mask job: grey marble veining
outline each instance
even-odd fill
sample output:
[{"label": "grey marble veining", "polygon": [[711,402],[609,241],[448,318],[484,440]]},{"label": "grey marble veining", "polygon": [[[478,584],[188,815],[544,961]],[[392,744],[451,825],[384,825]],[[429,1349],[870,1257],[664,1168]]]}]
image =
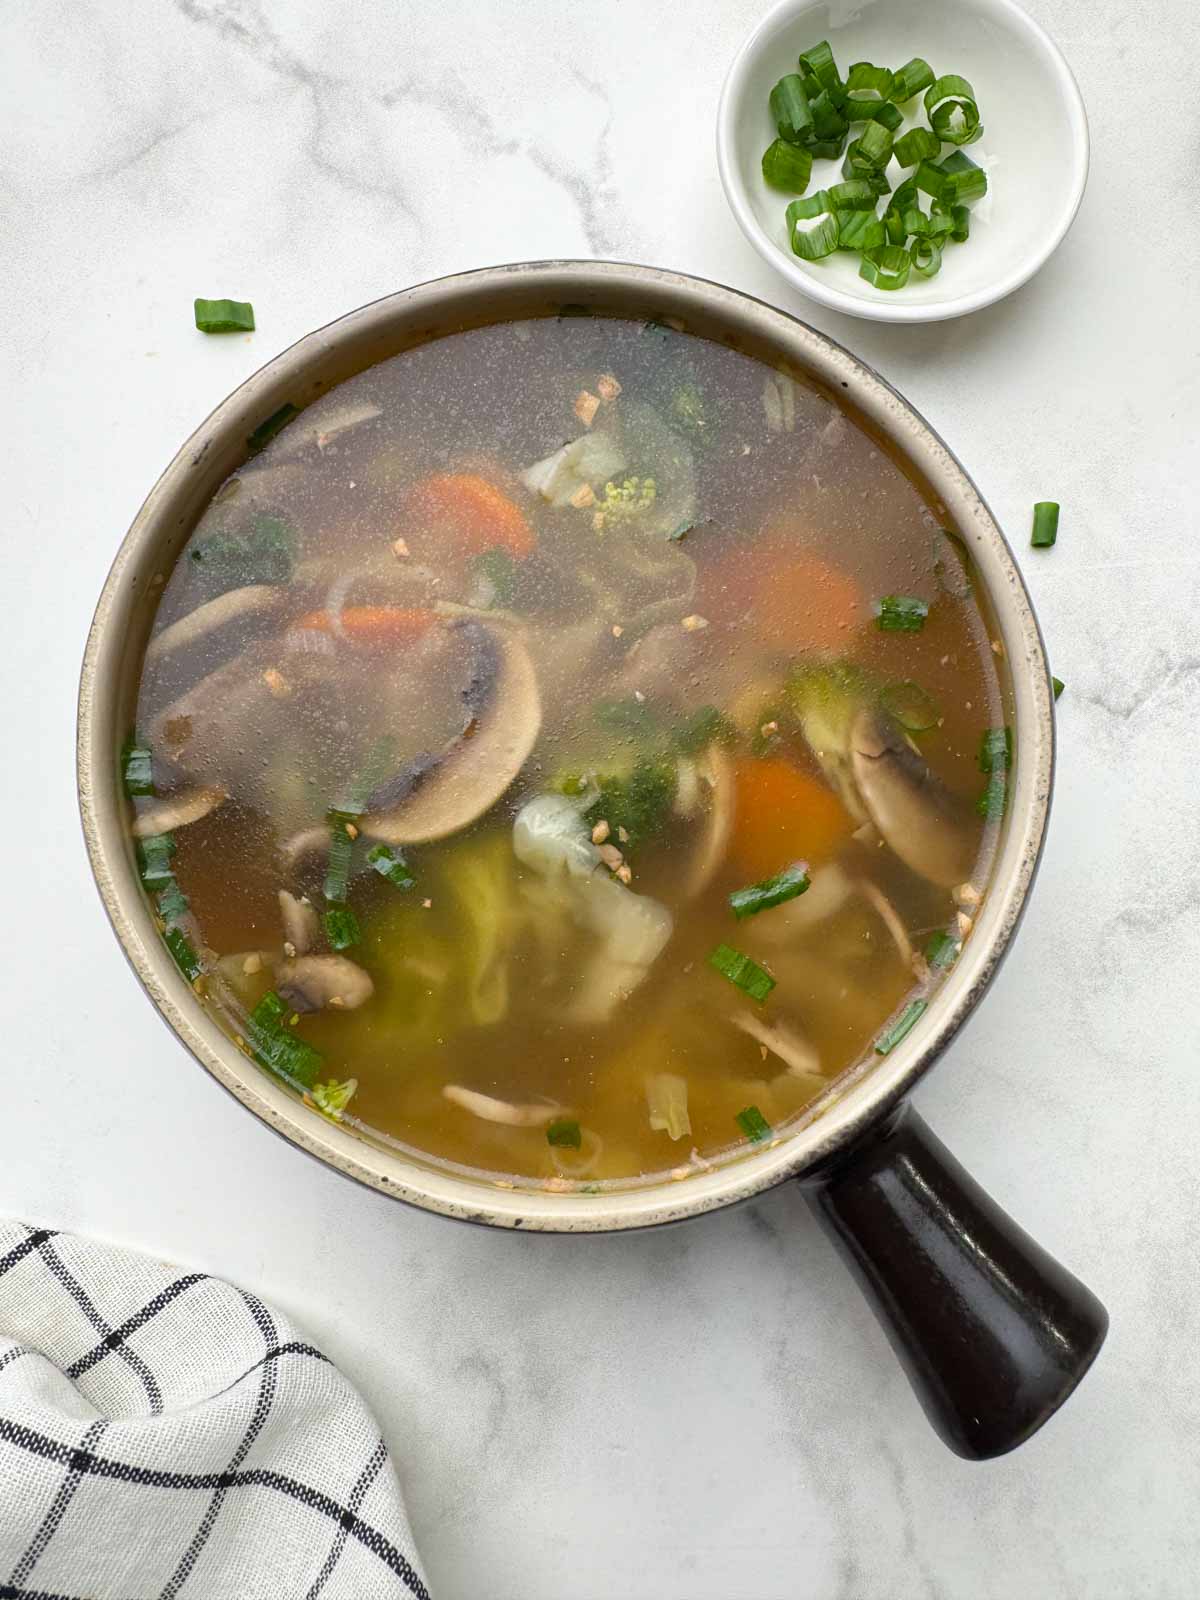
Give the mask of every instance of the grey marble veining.
[{"label": "grey marble veining", "polygon": [[[71,1],[9,9],[0,61],[4,466],[0,650],[5,699],[2,1209],[113,1237],[254,1285],[305,1324],[367,1392],[389,1432],[436,1595],[453,1600],[1186,1600],[1200,1590],[1200,1182],[1200,866],[1195,757],[1200,661],[1198,196],[1188,118],[1199,87],[1200,25],[1188,0],[1137,13],[1108,0],[1039,0],[1034,9],[1068,51],[1093,117],[1093,182],[1072,235],[1037,280],[1006,302],[961,323],[898,329],[843,320],[795,298],[748,249],[724,208],[711,151],[714,97],[760,2],[405,0],[141,0],[121,6]],[[925,1115],[1005,1205],[1103,1294],[1114,1318],[1107,1350],[1072,1404],[1024,1450],[988,1467],[957,1462],[930,1435],[875,1325],[793,1191],[644,1238],[499,1237],[402,1210],[311,1165],[236,1110],[187,1059],[138,994],[90,890],[73,804],[72,733],[76,671],[89,613],[121,532],[177,443],[235,383],[308,328],[410,281],[490,261],[574,254],[641,259],[721,279],[794,309],[882,369],[948,437],[1013,535],[1066,693],[1060,707],[1060,768],[1049,850],[1019,941],[989,999],[919,1097]],[[252,297],[260,324],[254,338],[205,342],[189,325],[195,293]],[[1031,501],[1063,502],[1061,544],[1048,555],[1024,547]],[[1177,120],[1129,115],[1165,94]]]}]

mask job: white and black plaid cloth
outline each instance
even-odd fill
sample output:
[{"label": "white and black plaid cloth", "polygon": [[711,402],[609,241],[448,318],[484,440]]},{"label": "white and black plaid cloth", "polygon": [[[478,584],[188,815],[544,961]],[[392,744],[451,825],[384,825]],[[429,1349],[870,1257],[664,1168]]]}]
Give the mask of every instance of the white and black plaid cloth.
[{"label": "white and black plaid cloth", "polygon": [[82,1238],[0,1219],[0,1600],[413,1600],[429,1600],[386,1447],[367,1408],[345,1378],[284,1319],[249,1293],[228,1284]]}]

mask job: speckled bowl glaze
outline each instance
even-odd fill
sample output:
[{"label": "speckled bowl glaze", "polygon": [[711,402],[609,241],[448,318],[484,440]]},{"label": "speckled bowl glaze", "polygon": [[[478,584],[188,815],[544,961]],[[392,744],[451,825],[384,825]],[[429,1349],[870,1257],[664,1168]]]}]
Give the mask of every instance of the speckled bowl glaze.
[{"label": "speckled bowl glaze", "polygon": [[[902,1099],[944,1051],[993,978],[1018,924],[1044,841],[1053,774],[1054,722],[1048,663],[1026,589],[1000,529],[967,474],[934,431],[884,380],[828,338],[778,310],[727,288],[661,270],[611,263],[547,262],[496,267],[433,281],[379,300],[300,340],[246,382],[214,411],[177,454],[149,495],[117,554],[96,610],[83,661],[78,727],[78,781],[86,844],[105,908],[134,971],[162,1015],[203,1066],[250,1111],[302,1150],[381,1192],[445,1215],[512,1229],[577,1232],[629,1229],[671,1222],[745,1199],[789,1177],[815,1178],[825,1212],[831,1213],[829,1177],[846,1155],[878,1135],[910,1139],[914,1119],[903,1120]],[[414,344],[454,329],[580,305],[611,314],[675,319],[688,330],[722,340],[807,376],[849,403],[905,455],[941,502],[967,545],[992,604],[1016,691],[1014,785],[990,893],[962,955],[916,1031],[892,1052],[837,1089],[820,1111],[769,1147],[687,1179],[602,1194],[563,1194],[473,1181],[411,1158],[318,1116],[246,1058],[209,1017],[164,948],[142,894],[125,822],[117,756],[134,704],[138,664],[155,609],[154,576],[170,568],[217,485],[246,459],[248,435],[286,401],[302,407],[351,375]]]}]

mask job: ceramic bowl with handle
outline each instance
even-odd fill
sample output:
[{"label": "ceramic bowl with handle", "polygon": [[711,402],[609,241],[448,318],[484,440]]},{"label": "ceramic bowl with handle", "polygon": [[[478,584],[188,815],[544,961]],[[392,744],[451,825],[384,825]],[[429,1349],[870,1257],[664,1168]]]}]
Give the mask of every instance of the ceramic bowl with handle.
[{"label": "ceramic bowl with handle", "polygon": [[[906,1097],[982,999],[1017,928],[1042,849],[1051,795],[1055,732],[1050,677],[1036,620],[1012,554],[976,488],[943,442],[889,385],[842,348],[797,320],[728,288],[650,268],[593,262],[548,262],[492,268],[427,283],[366,306],[299,341],[243,384],[196,430],[155,485],[116,555],[87,640],[79,702],[78,779],[85,836],[96,881],[116,934],[148,995],[196,1059],[252,1113],[307,1153],[364,1184],[437,1213],[501,1228],[582,1234],[667,1224],[738,1202],[781,1182],[797,1180],[859,1276],[906,1363],[928,1413],[953,1449],[974,1458],[999,1454],[1031,1434],[1072,1390],[1103,1340],[1107,1318],[1095,1297],[1037,1247],[983,1194],[906,1105]],[[991,885],[973,932],[915,1034],[840,1085],[823,1109],[775,1143],[688,1178],[593,1194],[496,1187],[426,1162],[320,1116],[243,1054],[204,1008],[166,950],[139,884],[121,784],[120,748],[132,720],[140,658],[153,621],[160,575],[169,571],[214,491],[246,459],[248,435],[286,404],[301,408],[364,368],[443,332],[584,305],[597,313],[663,319],[784,366],[836,396],[885,437],[948,512],[987,594],[1012,674],[1015,717],[1011,797]]]}]

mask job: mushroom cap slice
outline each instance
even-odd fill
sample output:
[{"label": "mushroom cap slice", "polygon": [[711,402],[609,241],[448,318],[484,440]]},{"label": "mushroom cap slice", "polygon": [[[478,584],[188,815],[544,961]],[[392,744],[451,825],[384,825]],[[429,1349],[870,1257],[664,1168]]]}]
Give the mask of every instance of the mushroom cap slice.
[{"label": "mushroom cap slice", "polygon": [[219,786],[189,788],[161,798],[152,806],[139,812],[132,825],[132,832],[135,838],[142,839],[155,835],[171,832],[201,819],[212,812],[228,798],[227,791]]},{"label": "mushroom cap slice", "polygon": [[854,783],[868,813],[891,850],[914,872],[939,886],[951,888],[969,877],[979,849],[979,829],[964,803],[949,792],[931,771],[922,757],[907,743],[898,727],[873,709],[863,709],[855,718],[850,731],[849,754]]},{"label": "mushroom cap slice", "polygon": [[736,806],[736,789],[733,760],[727,751],[710,743],[697,764],[700,779],[711,792],[700,842],[690,866],[685,884],[685,897],[694,899],[709,886],[725,859],[734,825]]},{"label": "mushroom cap slice", "polygon": [[479,704],[474,683],[463,693],[471,718],[463,735],[450,744],[443,756],[423,758],[415,764],[408,792],[392,806],[367,812],[359,822],[363,834],[396,846],[432,842],[461,830],[489,810],[512,785],[535,745],[541,726],[541,705],[536,673],[521,637],[507,630],[486,630],[495,650],[495,680],[485,704]]},{"label": "mushroom cap slice", "polygon": [[345,956],[332,954],[305,954],[279,963],[275,970],[275,987],[281,998],[297,1012],[308,1013],[331,1006],[337,1009],[355,1009],[374,994],[374,985],[369,973]]},{"label": "mushroom cap slice", "polygon": [[278,586],[262,584],[232,589],[201,605],[164,629],[151,640],[146,650],[145,661],[149,667],[163,661],[178,651],[201,643],[221,630],[264,617],[283,608],[285,601],[285,591]]}]

